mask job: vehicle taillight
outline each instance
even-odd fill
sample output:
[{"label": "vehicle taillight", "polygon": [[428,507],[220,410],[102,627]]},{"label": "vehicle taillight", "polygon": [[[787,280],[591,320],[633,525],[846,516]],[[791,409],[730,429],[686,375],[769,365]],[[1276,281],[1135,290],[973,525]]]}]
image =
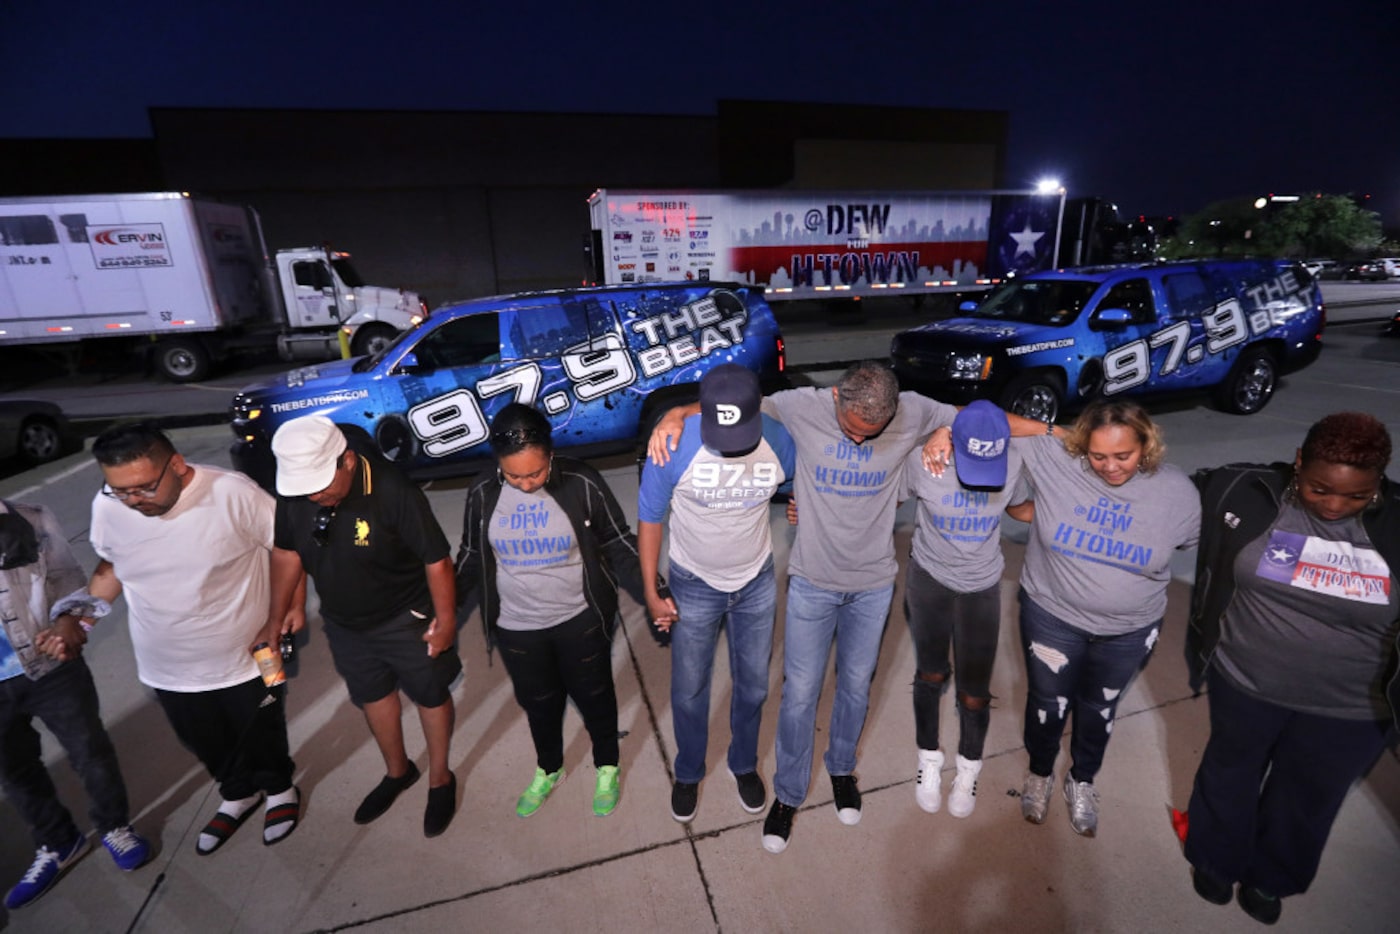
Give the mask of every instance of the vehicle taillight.
[{"label": "vehicle taillight", "polygon": [[778,336],[775,340],[777,354],[778,368],[779,373],[785,372],[785,347],[783,339]]}]

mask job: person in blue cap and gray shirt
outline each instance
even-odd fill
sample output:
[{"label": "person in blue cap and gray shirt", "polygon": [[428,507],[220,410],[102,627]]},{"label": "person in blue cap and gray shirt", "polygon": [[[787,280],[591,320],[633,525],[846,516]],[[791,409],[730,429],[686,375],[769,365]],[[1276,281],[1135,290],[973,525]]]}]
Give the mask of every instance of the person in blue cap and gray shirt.
[{"label": "person in blue cap and gray shirt", "polygon": [[[793,476],[796,451],[791,437],[778,421],[761,413],[762,399],[758,376],[744,367],[726,363],[706,373],[700,384],[700,414],[689,416],[676,454],[662,467],[648,461],[643,468],[639,497],[638,547],[649,612],[659,628],[671,631],[671,699],[677,752],[670,810],[675,821],[689,822],[696,814],[699,784],[705,773],[712,671],[721,627],[726,629],[732,683],[728,763],[742,807],[752,815],[764,811],[767,791],[757,769],[759,727],[767,695],[777,594],[772,548],[769,503],[778,487]],[[661,596],[656,585],[663,526],[669,510],[669,599]]]},{"label": "person in blue cap and gray shirt", "polygon": [[1001,612],[1000,583],[1005,564],[1000,544],[1001,513],[1029,522],[1034,512],[1021,471],[1020,441],[1012,443],[1007,414],[990,402],[977,400],[959,412],[952,425],[953,471],[936,475],[924,467],[922,450],[914,450],[905,461],[900,499],[919,498],[906,578],[905,615],[917,655],[913,697],[918,753],[916,801],[925,812],[934,813],[942,808],[941,773],[945,759],[939,744],[940,701],[950,673],[949,651],[952,646],[960,726],[956,773],[948,798],[948,812],[959,819],[969,816],[975,807],[975,793],[989,721],[990,682],[997,649]]}]

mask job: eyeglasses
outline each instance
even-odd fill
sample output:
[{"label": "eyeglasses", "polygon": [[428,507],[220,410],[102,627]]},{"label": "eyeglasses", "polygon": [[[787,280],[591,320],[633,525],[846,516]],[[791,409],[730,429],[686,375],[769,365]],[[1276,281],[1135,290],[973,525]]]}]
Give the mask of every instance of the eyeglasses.
[{"label": "eyeglasses", "polygon": [[156,481],[145,486],[118,489],[104,483],[100,492],[108,497],[124,501],[130,499],[150,499],[155,497],[173,460],[173,454],[163,467]]},{"label": "eyeglasses", "polygon": [[334,507],[322,507],[315,515],[312,532],[312,540],[318,546],[324,546],[328,543],[329,531],[337,512]]}]

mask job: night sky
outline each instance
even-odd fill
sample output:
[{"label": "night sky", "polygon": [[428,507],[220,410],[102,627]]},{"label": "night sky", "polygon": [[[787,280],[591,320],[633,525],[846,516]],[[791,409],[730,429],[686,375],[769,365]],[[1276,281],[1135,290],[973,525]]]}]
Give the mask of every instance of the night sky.
[{"label": "night sky", "polygon": [[834,5],[790,0],[566,3],[446,3],[301,0],[295,3],[149,0],[140,4],[71,0],[11,0],[0,5],[0,72],[6,90],[0,132],[5,137],[149,137],[148,106],[533,111],[712,114],[719,98],[1007,110],[1011,116],[1007,184],[1017,188],[1047,174],[1061,177],[1070,194],[1109,197],[1130,214],[1182,214],[1224,197],[1311,191],[1368,193],[1387,226],[1400,225],[1400,11],[1378,0],[1240,2],[1192,0],[1155,4],[1123,2],[867,2]]}]

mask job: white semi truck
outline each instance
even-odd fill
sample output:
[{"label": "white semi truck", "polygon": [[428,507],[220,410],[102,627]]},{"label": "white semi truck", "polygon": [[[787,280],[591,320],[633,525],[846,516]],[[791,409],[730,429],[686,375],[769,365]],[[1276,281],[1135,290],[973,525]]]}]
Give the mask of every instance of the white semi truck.
[{"label": "white semi truck", "polygon": [[275,350],[282,359],[324,360],[343,355],[375,352],[426,315],[426,306],[414,292],[364,285],[350,264],[348,255],[321,247],[282,249],[269,257],[257,214],[251,207],[196,198],[182,192],[0,198],[0,348],[36,345],[77,350],[85,341],[124,341],[148,355],[156,370],[175,382],[200,381],[214,363],[238,352]]}]

